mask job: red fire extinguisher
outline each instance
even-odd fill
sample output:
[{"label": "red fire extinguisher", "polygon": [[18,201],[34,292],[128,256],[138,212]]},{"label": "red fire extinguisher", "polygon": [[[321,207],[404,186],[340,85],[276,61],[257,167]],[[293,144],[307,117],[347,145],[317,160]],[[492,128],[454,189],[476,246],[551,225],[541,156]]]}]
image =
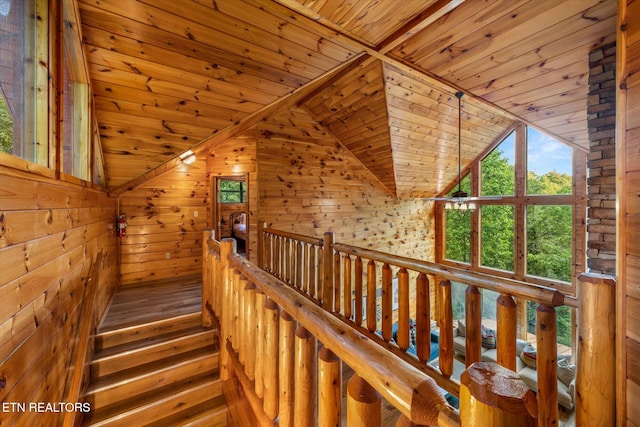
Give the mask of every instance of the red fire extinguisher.
[{"label": "red fire extinguisher", "polygon": [[125,215],[120,215],[117,219],[116,224],[116,228],[118,237],[125,237],[126,235],[126,230],[127,226],[126,219]]}]

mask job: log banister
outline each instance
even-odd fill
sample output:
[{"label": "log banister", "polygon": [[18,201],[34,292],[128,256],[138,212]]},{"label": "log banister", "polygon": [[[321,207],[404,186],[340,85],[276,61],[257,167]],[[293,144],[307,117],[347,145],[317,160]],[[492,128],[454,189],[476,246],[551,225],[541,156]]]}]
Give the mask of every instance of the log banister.
[{"label": "log banister", "polygon": [[[409,419],[418,424],[437,424],[439,412],[448,405],[435,381],[416,368],[390,353],[356,330],[350,327],[336,317],[330,315],[320,307],[298,292],[238,255],[232,254],[228,257],[230,266],[242,271],[244,277],[258,286],[268,297],[267,303],[276,304],[292,316],[312,335],[330,349],[372,387]],[[271,417],[276,415],[271,406],[267,412]],[[265,403],[268,390],[268,381],[265,380]],[[368,360],[366,364],[361,363],[363,359]]]},{"label": "log banister", "polygon": [[425,261],[389,254],[382,252],[334,242],[333,249],[337,252],[393,265],[393,266],[440,277],[453,281],[519,297],[545,305],[556,306],[566,305],[572,307],[577,307],[577,299],[566,295],[556,289],[519,281],[466,270]]}]

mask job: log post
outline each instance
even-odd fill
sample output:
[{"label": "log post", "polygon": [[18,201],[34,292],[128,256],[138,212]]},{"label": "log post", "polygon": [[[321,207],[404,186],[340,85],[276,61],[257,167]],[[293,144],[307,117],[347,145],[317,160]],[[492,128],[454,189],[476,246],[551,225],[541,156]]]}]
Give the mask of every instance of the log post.
[{"label": "log post", "polygon": [[350,427],[372,427],[381,426],[382,420],[382,400],[380,394],[363,379],[356,374],[350,379],[347,388],[347,425]]},{"label": "log post", "polygon": [[343,291],[344,311],[344,317],[350,320],[353,314],[352,311],[352,287],[351,264],[351,258],[347,253],[343,257]]},{"label": "log post", "polygon": [[354,316],[356,325],[361,326],[363,321],[363,263],[361,257],[356,257],[354,271],[354,282],[355,290],[354,301],[355,299],[354,308]]},{"label": "log post", "polygon": [[233,311],[231,329],[231,335],[230,339],[232,344],[232,347],[235,352],[239,351],[240,334],[240,329],[239,318],[242,308],[241,309],[240,284],[240,272],[234,269],[232,275],[233,273],[233,281],[232,287],[233,291],[232,300],[232,309]]},{"label": "log post", "polygon": [[439,349],[439,367],[442,374],[449,379],[453,373],[453,358],[454,354],[453,345],[453,316],[452,303],[451,284],[449,280],[441,280],[438,287],[440,297],[439,298],[441,304],[440,309],[440,326]]},{"label": "log post", "polygon": [[558,426],[558,397],[557,374],[557,333],[556,312],[554,307],[546,305],[540,304],[537,309],[536,337],[537,339],[537,355],[538,405],[539,409],[538,420],[538,426]]},{"label": "log post", "polygon": [[245,374],[247,375],[248,379],[253,381],[255,378],[256,352],[256,309],[255,305],[256,299],[256,287],[254,283],[249,282],[245,288],[245,337],[246,345],[245,368]]},{"label": "log post", "polygon": [[265,308],[267,297],[260,289],[257,289],[255,298],[256,316],[256,353],[255,374],[254,389],[258,398],[263,398],[264,394],[264,363],[261,362],[265,359],[265,326],[264,322]]},{"label": "log post", "polygon": [[535,395],[521,379],[514,372],[492,362],[478,362],[463,372],[460,381],[460,425],[467,427],[482,427],[486,426],[499,427],[527,427],[536,425],[537,404]]},{"label": "log post", "polygon": [[499,332],[497,335],[497,363],[513,371],[516,371],[516,347],[517,325],[517,307],[513,298],[507,294],[501,294],[497,300],[497,329]]},{"label": "log post", "polygon": [[392,337],[393,315],[393,310],[392,273],[391,267],[385,262],[382,268],[382,337],[387,342],[391,341]]},{"label": "log post", "polygon": [[339,427],[341,424],[342,386],[342,364],[339,358],[326,347],[322,347],[318,354],[318,427]]},{"label": "log post", "polygon": [[[429,289],[429,280],[427,274],[420,273],[416,280],[416,354],[421,362],[425,363],[430,359],[431,348],[430,344],[431,340],[430,304]],[[404,300],[400,303],[404,304]],[[408,313],[408,306],[406,310]]]},{"label": "log post", "polygon": [[374,260],[369,260],[367,267],[367,289],[366,320],[367,328],[371,333],[375,333],[377,328],[377,314],[376,305],[377,301],[376,282],[376,268]]},{"label": "log post", "polygon": [[263,408],[265,413],[269,418],[274,419],[278,416],[278,329],[279,310],[277,306],[271,299],[267,299],[265,306],[264,322],[265,326],[265,357],[262,363],[264,363],[264,389]]},{"label": "log post", "polygon": [[220,346],[220,377],[224,382],[230,378],[230,366],[231,360],[226,343],[231,340],[233,318],[233,314],[235,310],[233,296],[233,274],[229,266],[228,259],[228,255],[236,251],[236,241],[233,239],[223,239],[220,244],[220,264],[221,274],[219,277],[220,282],[215,285],[221,287],[221,297],[223,301],[221,317],[222,318],[220,335],[221,339]]},{"label": "log post", "polygon": [[[212,253],[207,243],[208,240],[213,240],[214,236],[214,229],[207,229],[203,231],[202,256],[203,267],[202,274],[202,316],[201,323],[203,327],[212,327],[214,322],[213,316],[211,312],[215,306],[214,299],[215,288],[214,290],[213,276],[215,269],[215,254]],[[219,316],[219,312],[215,314]]]},{"label": "log post", "polygon": [[292,427],[294,424],[295,413],[294,412],[294,374],[295,352],[295,338],[296,322],[294,318],[286,312],[282,311],[280,316],[279,335],[279,426],[284,427]]},{"label": "log post", "polygon": [[295,378],[294,405],[295,409],[294,426],[303,427],[316,425],[316,408],[317,394],[316,375],[317,371],[316,362],[316,340],[304,327],[299,326],[295,334]]},{"label": "log post", "polygon": [[334,307],[334,312],[340,313],[341,309],[341,271],[341,257],[339,253],[335,251],[334,258],[334,278],[333,283],[334,293],[333,297]]},{"label": "log post", "polygon": [[615,281],[614,277],[590,273],[583,273],[578,278],[578,294],[579,298],[578,317],[578,339],[576,383],[576,426],[599,425],[615,425],[615,376],[616,368],[614,347],[615,348]]},{"label": "log post", "polygon": [[324,234],[323,247],[323,265],[322,296],[322,307],[331,312],[333,311],[333,297],[334,293],[333,288],[333,284],[334,274],[333,269],[334,265],[333,258],[333,254],[334,232],[327,232]]},{"label": "log post", "polygon": [[[406,351],[409,347],[409,323],[410,319],[409,308],[409,277],[406,268],[401,268],[398,273],[398,321],[397,344],[401,350]],[[417,317],[420,317],[420,290],[418,289],[416,313],[417,311]],[[418,347],[417,352],[418,357],[420,358],[420,352]]]},{"label": "log post", "polygon": [[239,287],[238,291],[239,299],[238,326],[238,357],[241,364],[245,366],[246,360],[246,354],[248,350],[247,345],[247,319],[246,315],[247,309],[247,293],[246,289],[248,282],[245,276],[241,275],[239,281]]},{"label": "log post", "polygon": [[466,367],[470,367],[473,363],[481,361],[482,346],[481,339],[482,307],[481,302],[481,295],[478,288],[471,285],[467,287],[465,303],[466,333],[465,358]]}]

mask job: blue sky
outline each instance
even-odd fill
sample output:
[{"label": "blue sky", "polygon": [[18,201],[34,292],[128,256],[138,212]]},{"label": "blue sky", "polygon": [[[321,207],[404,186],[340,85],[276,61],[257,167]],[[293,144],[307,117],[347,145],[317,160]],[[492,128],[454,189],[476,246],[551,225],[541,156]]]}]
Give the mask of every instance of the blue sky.
[{"label": "blue sky", "polygon": [[[534,129],[529,127],[528,130],[528,151],[527,156],[528,166],[528,170],[536,172],[536,174],[541,175],[554,170],[560,173],[572,175],[572,148]],[[504,154],[509,160],[511,164],[514,164],[514,134],[512,133],[503,143],[500,147]]]}]

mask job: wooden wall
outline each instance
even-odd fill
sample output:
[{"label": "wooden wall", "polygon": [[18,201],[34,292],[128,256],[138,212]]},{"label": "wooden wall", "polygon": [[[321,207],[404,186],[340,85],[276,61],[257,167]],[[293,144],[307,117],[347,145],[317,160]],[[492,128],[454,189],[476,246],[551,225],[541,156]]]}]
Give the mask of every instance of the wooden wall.
[{"label": "wooden wall", "polygon": [[[100,251],[104,253],[103,264],[98,283],[93,320],[88,318],[94,328],[105,312],[112,295],[118,284],[118,257],[113,225],[116,211],[116,200],[108,197],[105,193],[6,167],[0,165],[0,328],[0,401],[5,402],[60,402],[65,400],[65,391],[76,334],[78,330],[85,282],[92,262]],[[58,413],[18,412],[2,412],[0,419],[2,425],[14,425],[19,416],[18,425],[57,425]]]},{"label": "wooden wall", "polygon": [[201,267],[202,240],[203,230],[208,227],[210,212],[210,183],[204,158],[200,158],[191,165],[181,164],[172,170],[148,181],[136,189],[122,194],[119,199],[119,213],[125,215],[127,220],[126,237],[120,238],[121,268],[121,279],[123,285],[144,281],[192,275],[200,271]]},{"label": "wooden wall", "polygon": [[308,111],[302,108],[293,108],[257,125],[259,133],[257,147],[258,171],[258,214],[261,220],[272,224],[275,228],[312,236],[322,236],[325,231],[335,231],[337,241],[410,257],[432,260],[434,243],[433,226],[433,211],[429,203],[422,200],[398,200],[390,196],[384,187],[361,164],[355,157],[310,116]]},{"label": "wooden wall", "polygon": [[617,71],[618,75],[617,151],[618,239],[617,284],[618,288],[617,303],[618,325],[621,325],[617,339],[618,393],[618,425],[640,425],[640,334],[640,238],[640,157],[640,0],[618,0],[619,18],[618,55]]}]

